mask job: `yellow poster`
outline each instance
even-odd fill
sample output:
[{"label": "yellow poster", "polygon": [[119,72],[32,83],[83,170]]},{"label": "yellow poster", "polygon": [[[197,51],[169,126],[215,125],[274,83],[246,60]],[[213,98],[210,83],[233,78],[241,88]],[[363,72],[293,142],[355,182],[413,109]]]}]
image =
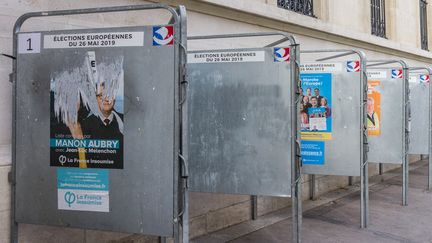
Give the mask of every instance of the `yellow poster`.
[{"label": "yellow poster", "polygon": [[380,90],[379,92],[380,81],[368,80],[368,87],[367,110],[367,123],[368,135],[371,136],[379,136],[380,134],[381,129],[380,124],[381,117],[380,108],[381,110],[380,103]]}]

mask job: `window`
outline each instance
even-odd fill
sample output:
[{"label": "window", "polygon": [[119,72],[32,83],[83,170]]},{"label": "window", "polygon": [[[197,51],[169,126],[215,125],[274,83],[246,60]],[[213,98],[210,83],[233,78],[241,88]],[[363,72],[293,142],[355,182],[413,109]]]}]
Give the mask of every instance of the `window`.
[{"label": "window", "polygon": [[386,32],[385,11],[385,0],[371,0],[371,24],[372,34],[381,37],[385,38],[386,36]]},{"label": "window", "polygon": [[421,48],[424,50],[428,50],[428,39],[427,20],[427,1],[425,0],[420,0],[420,25],[421,43]]},{"label": "window", "polygon": [[305,15],[314,17],[313,10],[313,0],[277,0],[277,6],[282,8],[296,12]]}]

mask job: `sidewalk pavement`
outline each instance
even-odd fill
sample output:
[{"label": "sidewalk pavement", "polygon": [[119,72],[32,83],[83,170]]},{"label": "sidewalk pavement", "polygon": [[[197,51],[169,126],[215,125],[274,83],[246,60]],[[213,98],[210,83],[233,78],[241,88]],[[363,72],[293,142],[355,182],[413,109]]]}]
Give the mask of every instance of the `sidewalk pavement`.
[{"label": "sidewalk pavement", "polygon": [[[307,243],[341,242],[354,243],[369,243],[402,242],[411,243],[432,242],[432,193],[427,191],[428,169],[426,161],[420,161],[410,165],[411,169],[409,179],[408,206],[401,206],[402,200],[402,174],[400,169],[385,173],[384,176],[376,176],[370,180],[369,227],[365,229],[360,229],[360,196],[358,192],[348,190],[345,196],[330,201],[317,207],[311,208],[307,206],[308,202],[305,203],[305,211],[303,215],[302,242]],[[291,221],[289,209],[272,215],[260,217],[255,223],[247,222],[194,240],[194,242],[224,242],[228,241],[237,243],[256,242],[291,242]],[[251,228],[253,224],[257,230],[239,236],[245,228]],[[280,220],[273,219],[278,216]],[[260,223],[263,227],[257,227]]]}]

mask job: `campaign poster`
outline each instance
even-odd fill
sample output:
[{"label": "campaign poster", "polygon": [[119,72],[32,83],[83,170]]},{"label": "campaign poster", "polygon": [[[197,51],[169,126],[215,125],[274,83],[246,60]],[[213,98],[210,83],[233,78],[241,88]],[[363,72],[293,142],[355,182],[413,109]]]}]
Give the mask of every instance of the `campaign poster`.
[{"label": "campaign poster", "polygon": [[380,86],[380,81],[372,80],[368,80],[368,87],[367,110],[367,123],[368,135],[371,136],[379,136],[381,131],[380,124],[381,116],[380,109],[380,96],[381,96],[379,88]]},{"label": "campaign poster", "polygon": [[50,166],[89,168],[100,168],[123,169],[123,144],[124,122],[123,114],[124,110],[123,104],[124,96],[124,57],[120,54],[112,55],[107,52],[89,51],[77,51],[66,57],[61,65],[56,65],[57,69],[50,74],[50,106],[51,110],[50,129]]},{"label": "campaign poster", "polygon": [[91,169],[69,168],[57,168],[57,187],[58,209],[63,210],[89,211],[104,212],[109,212],[109,171],[105,169]]},{"label": "campaign poster", "polygon": [[331,140],[332,124],[332,73],[309,73],[307,74],[300,74],[301,84],[300,96],[301,98],[300,112],[301,126],[301,140]]},{"label": "campaign poster", "polygon": [[305,165],[324,165],[325,163],[325,142],[323,141],[301,141],[301,153],[302,163]]}]

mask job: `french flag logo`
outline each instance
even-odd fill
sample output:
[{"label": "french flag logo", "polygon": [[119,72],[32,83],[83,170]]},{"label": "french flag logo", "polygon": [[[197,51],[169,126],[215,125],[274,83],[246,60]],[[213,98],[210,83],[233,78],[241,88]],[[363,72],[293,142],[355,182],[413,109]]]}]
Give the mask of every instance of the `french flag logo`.
[{"label": "french flag logo", "polygon": [[288,48],[274,48],[274,62],[289,62],[290,60],[290,49]]},{"label": "french flag logo", "polygon": [[430,79],[430,76],[428,75],[420,75],[420,82],[423,83],[429,83]]},{"label": "french flag logo", "polygon": [[160,27],[153,27],[153,46],[158,46],[173,45],[174,41],[174,30],[173,26],[164,26]]},{"label": "french flag logo", "polygon": [[360,70],[360,61],[348,61],[346,66],[347,70],[347,72],[359,72]]},{"label": "french flag logo", "polygon": [[403,78],[403,70],[399,69],[392,69],[391,72],[391,78],[394,79],[398,79]]}]

